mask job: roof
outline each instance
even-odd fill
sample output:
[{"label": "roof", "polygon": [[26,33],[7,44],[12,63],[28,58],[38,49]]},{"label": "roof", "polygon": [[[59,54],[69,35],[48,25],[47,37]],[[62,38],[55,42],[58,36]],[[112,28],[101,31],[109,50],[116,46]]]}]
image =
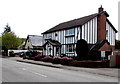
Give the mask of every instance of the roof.
[{"label": "roof", "polygon": [[[107,12],[105,11],[101,11],[103,12],[93,14],[83,17],[76,19],[66,22],[59,24],[56,26],[42,33],[43,34],[45,34],[53,32],[60,30],[62,30],[65,29],[63,30],[67,29],[79,26],[81,26],[89,21],[95,17],[100,15],[104,13],[106,16],[109,16]],[[116,29],[112,26],[115,30],[116,32]]]},{"label": "roof", "polygon": [[92,46],[90,50],[97,51],[95,50],[99,50],[106,42],[109,46],[110,44],[107,40],[103,40],[96,43],[96,44]]},{"label": "roof", "polygon": [[27,40],[29,39],[30,43],[31,41],[32,46],[42,46],[44,44],[42,43],[43,37],[42,36],[34,35],[28,35]]},{"label": "roof", "polygon": [[44,46],[48,43],[49,43],[54,46],[61,46],[61,43],[56,40],[49,39],[43,46]]},{"label": "roof", "polygon": [[44,32],[43,34],[52,32],[60,30],[66,29],[77,26],[82,25],[88,21],[96,16],[98,14],[94,14],[87,16],[77,19],[76,19],[66,22],[60,24]]}]

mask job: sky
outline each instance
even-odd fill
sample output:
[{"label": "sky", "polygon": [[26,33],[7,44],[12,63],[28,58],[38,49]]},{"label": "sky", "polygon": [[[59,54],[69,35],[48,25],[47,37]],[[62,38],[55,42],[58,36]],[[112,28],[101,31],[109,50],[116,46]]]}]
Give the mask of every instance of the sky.
[{"label": "sky", "polygon": [[[96,13],[98,12],[98,8],[102,5],[102,6],[104,9],[109,15],[108,19],[109,19],[116,29],[118,30],[118,4],[119,0],[0,0],[0,32],[1,34],[4,30],[5,25],[6,27],[7,22],[11,28],[11,29],[18,37],[23,38],[27,38],[27,35],[39,35],[49,29],[61,23],[71,20],[75,19],[92,14]],[[117,37],[118,39],[118,36]]]}]

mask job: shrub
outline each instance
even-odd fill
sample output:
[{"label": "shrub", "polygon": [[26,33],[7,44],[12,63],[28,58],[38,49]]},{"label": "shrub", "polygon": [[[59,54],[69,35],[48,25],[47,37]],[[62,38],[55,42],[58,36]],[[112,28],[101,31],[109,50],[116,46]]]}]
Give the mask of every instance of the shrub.
[{"label": "shrub", "polygon": [[33,51],[32,54],[33,58],[34,57],[38,55],[38,52],[37,51]]},{"label": "shrub", "polygon": [[27,55],[27,56],[32,57],[32,53],[30,51]]},{"label": "shrub", "polygon": [[42,59],[43,57],[44,59],[44,56],[39,54],[35,56],[35,60],[38,61]]},{"label": "shrub", "polygon": [[53,57],[47,56],[46,56],[40,60],[47,62],[51,62],[52,58]]},{"label": "shrub", "polygon": [[65,65],[69,65],[69,64],[73,59],[69,57],[62,57],[60,61],[61,64]]},{"label": "shrub", "polygon": [[76,48],[76,52],[79,60],[88,60],[88,52],[89,50],[88,46],[87,41],[83,40],[85,39],[81,39],[77,41]]},{"label": "shrub", "polygon": [[52,63],[59,64],[61,59],[61,57],[59,56],[54,56],[52,60]]},{"label": "shrub", "polygon": [[9,56],[14,56],[14,51],[9,51]]}]

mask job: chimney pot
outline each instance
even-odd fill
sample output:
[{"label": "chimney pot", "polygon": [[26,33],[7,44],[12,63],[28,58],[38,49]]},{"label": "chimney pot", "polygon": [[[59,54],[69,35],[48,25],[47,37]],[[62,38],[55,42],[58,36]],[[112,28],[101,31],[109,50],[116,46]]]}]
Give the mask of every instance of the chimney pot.
[{"label": "chimney pot", "polygon": [[98,10],[98,13],[102,12],[104,9],[102,8],[102,4],[101,6]]}]

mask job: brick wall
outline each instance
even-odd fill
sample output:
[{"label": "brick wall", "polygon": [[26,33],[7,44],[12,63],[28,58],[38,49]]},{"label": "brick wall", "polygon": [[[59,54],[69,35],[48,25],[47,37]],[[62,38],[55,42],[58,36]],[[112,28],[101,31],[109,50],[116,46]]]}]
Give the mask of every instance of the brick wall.
[{"label": "brick wall", "polygon": [[98,41],[105,40],[106,40],[106,20],[107,18],[105,14],[102,14],[98,16],[98,26],[97,24],[98,28],[98,32],[97,30],[98,34],[98,40],[97,38]]},{"label": "brick wall", "polygon": [[106,42],[99,50],[100,51],[111,51],[110,44],[109,46]]}]

